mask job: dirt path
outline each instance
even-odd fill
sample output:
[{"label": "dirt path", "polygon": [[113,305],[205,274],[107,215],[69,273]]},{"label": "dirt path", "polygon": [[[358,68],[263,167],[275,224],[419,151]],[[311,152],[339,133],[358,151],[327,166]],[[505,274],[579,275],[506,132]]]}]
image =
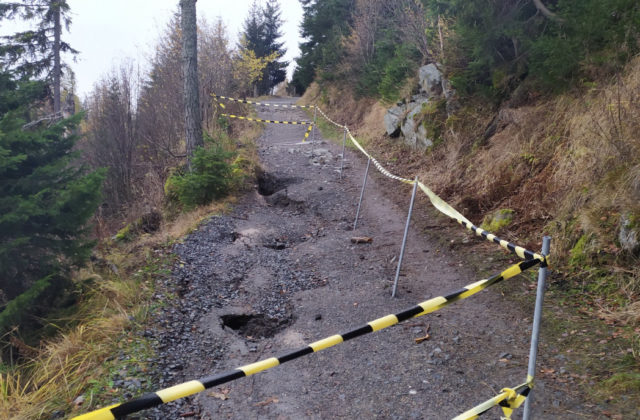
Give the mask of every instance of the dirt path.
[{"label": "dirt path", "polygon": [[[365,163],[356,152],[348,151],[344,179],[338,177],[340,147],[327,142],[317,143],[312,157],[310,144],[299,145],[305,131],[301,126],[267,125],[258,145],[264,171],[258,190],[242,198],[230,216],[212,218],[174,250],[181,257],[168,287],[176,287],[180,298],[177,305],[165,309],[156,336],[163,359],[160,365],[166,373],[160,387],[213,374],[296,349],[308,343],[356,327],[378,317],[404,309],[429,298],[445,294],[479,279],[478,274],[470,271],[455,252],[439,249],[438,242],[415,228],[411,230],[397,298],[392,300],[390,294],[405,221],[410,188],[374,176],[370,179],[358,231],[351,232]],[[214,419],[384,418],[395,419],[443,419],[452,417],[497,394],[502,387],[520,385],[526,377],[531,315],[516,307],[493,289],[443,310],[337,346],[164,407],[148,416]],[[570,399],[562,388],[553,388],[542,381],[536,385],[535,418],[584,418],[585,408]],[[307,118],[300,110],[258,109],[258,117],[275,120],[298,120]],[[400,189],[408,201],[398,206],[387,192]],[[351,236],[372,236],[372,244],[351,244]],[[417,345],[413,339],[424,336],[428,327],[431,338]],[[497,408],[482,418],[499,418],[501,412]],[[289,99],[276,99],[280,103],[294,103]]]}]

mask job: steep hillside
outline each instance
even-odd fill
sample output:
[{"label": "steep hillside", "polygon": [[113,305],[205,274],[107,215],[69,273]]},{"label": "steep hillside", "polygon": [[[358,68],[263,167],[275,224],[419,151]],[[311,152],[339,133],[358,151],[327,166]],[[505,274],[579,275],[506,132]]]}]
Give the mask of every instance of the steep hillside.
[{"label": "steep hillside", "polygon": [[[617,77],[557,96],[541,96],[527,100],[525,105],[495,107],[477,98],[462,99],[454,113],[434,113],[427,104],[414,117],[416,124],[440,129],[431,147],[418,148],[407,145],[403,136],[392,138],[385,133],[384,116],[392,105],[370,99],[354,100],[353,89],[333,83],[312,84],[300,102],[321,104],[338,121],[345,122],[380,160],[402,176],[419,178],[474,222],[498,230],[502,236],[534,249],[539,249],[542,235],[552,235],[553,273],[549,296],[555,314],[548,313],[547,335],[562,351],[577,351],[584,366],[591,366],[584,384],[597,384],[593,397],[610,399],[615,391],[636,397],[640,383],[640,327],[640,272],[638,268],[640,199],[640,80],[640,58],[635,58]],[[582,329],[587,338],[571,344],[562,340]],[[510,214],[507,223],[491,225],[491,214]],[[403,91],[416,92],[417,78],[410,78]],[[599,342],[598,350],[608,357],[594,358],[593,342]]]}]

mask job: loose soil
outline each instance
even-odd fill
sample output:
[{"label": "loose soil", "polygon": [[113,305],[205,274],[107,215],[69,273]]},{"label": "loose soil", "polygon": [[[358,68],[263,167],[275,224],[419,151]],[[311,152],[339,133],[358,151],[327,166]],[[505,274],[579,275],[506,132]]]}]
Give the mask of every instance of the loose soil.
[{"label": "loose soil", "polygon": [[[174,294],[146,333],[157,341],[160,358],[156,367],[163,372],[157,389],[213,374],[278,355],[462,287],[482,278],[467,262],[469,251],[464,245],[473,240],[460,230],[454,237],[434,219],[423,199],[417,201],[396,298],[390,297],[410,196],[410,188],[371,172],[357,230],[352,229],[366,162],[356,151],[347,150],[343,176],[339,175],[341,146],[325,141],[316,131],[314,144],[300,144],[306,127],[291,125],[267,125],[258,145],[263,170],[254,191],[240,198],[231,214],[210,218],[173,250],[179,257],[171,276],[159,289],[157,300],[165,300],[170,292]],[[448,419],[496,395],[504,387],[514,387],[526,379],[532,311],[495,288],[426,316],[339,345],[145,413],[148,418],[248,419],[352,418],[425,419]],[[592,408],[573,390],[572,381],[547,381],[543,376],[536,382],[533,418],[593,419]],[[258,107],[258,117],[273,120],[299,120],[309,118],[300,110]],[[351,237],[372,237],[372,243],[351,243]],[[501,410],[495,408],[482,418],[500,418]],[[292,99],[278,98],[272,102],[291,105]],[[417,344],[414,340],[428,334],[430,338]],[[513,418],[521,418],[521,408]]]}]

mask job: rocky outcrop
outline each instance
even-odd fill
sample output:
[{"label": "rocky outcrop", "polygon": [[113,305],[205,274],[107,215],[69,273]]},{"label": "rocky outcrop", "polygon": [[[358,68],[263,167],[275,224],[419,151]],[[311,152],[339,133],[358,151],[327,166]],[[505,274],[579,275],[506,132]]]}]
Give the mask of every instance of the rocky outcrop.
[{"label": "rocky outcrop", "polygon": [[421,111],[424,105],[428,104],[429,99],[424,97],[414,97],[412,102],[408,103],[406,106],[406,116],[401,125],[401,129],[405,142],[409,145],[414,147],[423,148],[429,147],[433,145],[433,141],[427,137],[427,129],[421,124],[416,124],[415,118]]},{"label": "rocky outcrop", "polygon": [[383,119],[385,129],[387,133],[390,137],[397,137],[400,133],[400,128],[405,112],[405,107],[401,103],[393,107],[388,110]]},{"label": "rocky outcrop", "polygon": [[443,87],[442,82],[443,78],[442,74],[434,62],[420,68],[418,72],[419,80],[421,91],[425,93],[427,97],[431,98],[433,97],[440,96],[443,92]]},{"label": "rocky outcrop", "polygon": [[451,89],[448,81],[444,77],[437,63],[432,63],[419,68],[418,74],[420,93],[413,96],[409,99],[399,103],[389,109],[384,117],[384,126],[388,136],[397,137],[401,134],[405,143],[415,148],[426,148],[432,146],[434,139],[429,137],[428,129],[420,122],[420,114],[430,102],[445,99],[447,113],[454,112],[457,107],[455,100],[455,92]]}]

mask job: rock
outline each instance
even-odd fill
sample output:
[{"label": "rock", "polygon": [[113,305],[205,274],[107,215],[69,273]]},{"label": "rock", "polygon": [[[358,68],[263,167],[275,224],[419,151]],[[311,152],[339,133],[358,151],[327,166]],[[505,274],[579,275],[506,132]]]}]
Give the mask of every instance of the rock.
[{"label": "rock", "polygon": [[388,110],[383,119],[384,126],[386,131],[389,136],[393,137],[397,137],[400,133],[400,128],[402,121],[402,119],[406,111],[406,106],[402,105],[396,105]]},{"label": "rock", "polygon": [[352,243],[357,244],[361,244],[372,243],[373,241],[374,240],[370,237],[352,237],[351,240]]},{"label": "rock", "polygon": [[513,221],[514,215],[514,211],[510,209],[500,209],[488,215],[484,218],[481,228],[486,230],[490,232],[496,232],[505,227],[509,225]]},{"label": "rock", "polygon": [[429,99],[423,96],[418,96],[415,101],[408,104],[407,109],[408,113],[404,121],[401,126],[401,130],[407,144],[414,147],[425,148],[433,145],[432,140],[428,139],[426,129],[421,125],[416,124],[415,117],[422,111],[422,107],[429,102]]},{"label": "rock", "polygon": [[622,250],[635,254],[640,251],[640,242],[638,232],[639,230],[634,215],[627,213],[621,215],[620,228],[618,237]]},{"label": "rock", "polygon": [[439,96],[443,93],[442,84],[442,74],[435,64],[432,63],[427,65],[420,68],[418,72],[419,80],[421,91],[427,94],[428,98],[431,98]]}]

